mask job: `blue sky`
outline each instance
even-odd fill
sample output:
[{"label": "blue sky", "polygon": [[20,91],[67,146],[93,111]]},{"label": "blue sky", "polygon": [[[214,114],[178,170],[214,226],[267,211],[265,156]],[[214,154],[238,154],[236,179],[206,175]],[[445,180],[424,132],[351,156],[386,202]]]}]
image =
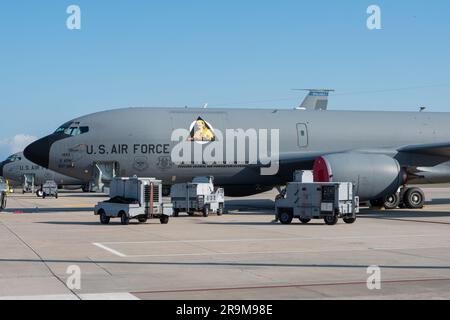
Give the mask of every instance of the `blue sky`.
[{"label": "blue sky", "polygon": [[[338,92],[330,98],[330,109],[409,111],[424,105],[433,111],[450,111],[450,2],[442,0],[388,1],[347,0],[287,1],[241,0],[213,1],[199,0],[139,1],[73,0],[19,1],[1,1],[0,8],[0,106],[3,121],[0,127],[0,157],[4,158],[22,142],[47,134],[66,121],[77,116],[111,108],[133,106],[201,106],[206,102],[211,106],[285,108],[293,108],[303,99],[303,93],[295,92],[292,88],[317,87],[335,88]],[[369,31],[366,27],[366,8],[372,4],[380,5],[382,12],[382,30]],[[72,4],[80,5],[82,15],[82,30],[70,31],[66,28],[66,8]]]}]

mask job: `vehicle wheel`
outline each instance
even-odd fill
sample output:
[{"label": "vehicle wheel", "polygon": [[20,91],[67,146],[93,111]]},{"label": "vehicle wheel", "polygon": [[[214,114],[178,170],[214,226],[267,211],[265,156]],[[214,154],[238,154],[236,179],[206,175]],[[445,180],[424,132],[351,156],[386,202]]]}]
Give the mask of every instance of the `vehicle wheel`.
[{"label": "vehicle wheel", "polygon": [[194,216],[195,213],[193,212],[188,212],[189,217],[190,216]]},{"label": "vehicle wheel", "polygon": [[299,219],[302,224],[306,224],[310,222],[312,220],[310,219],[303,219],[301,218]]},{"label": "vehicle wheel", "polygon": [[2,193],[0,197],[1,197],[0,208],[0,210],[4,210],[6,207],[7,198],[5,197],[7,197],[5,193]]},{"label": "vehicle wheel", "polygon": [[384,203],[384,199],[373,199],[375,200],[370,200],[370,203],[371,207],[379,208],[383,207]]},{"label": "vehicle wheel", "polygon": [[293,213],[288,211],[283,211],[279,213],[279,221],[283,224],[287,225],[292,223],[293,217]]},{"label": "vehicle wheel", "polygon": [[125,212],[123,212],[119,214],[121,219],[121,224],[124,225],[128,225],[130,221],[129,217],[128,216]]},{"label": "vehicle wheel", "polygon": [[424,207],[425,199],[425,195],[423,191],[419,188],[410,188],[405,191],[404,198],[404,203],[407,208],[412,209],[421,209]]},{"label": "vehicle wheel", "polygon": [[43,191],[41,190],[37,190],[36,192],[36,196],[39,197],[43,197]]},{"label": "vehicle wheel", "polygon": [[163,215],[160,217],[160,223],[163,224],[168,224],[169,220],[169,216]]},{"label": "vehicle wheel", "polygon": [[356,219],[357,218],[343,218],[343,221],[347,224],[351,224],[355,223]]},{"label": "vehicle wheel", "polygon": [[56,193],[55,198],[58,199],[58,193]]},{"label": "vehicle wheel", "polygon": [[46,197],[46,195],[44,191],[42,197],[44,200]]},{"label": "vehicle wheel", "polygon": [[399,193],[395,193],[391,195],[385,197],[384,205],[383,205],[385,209],[390,210],[397,209],[400,204],[400,197]]},{"label": "vehicle wheel", "polygon": [[209,205],[205,205],[203,209],[203,217],[208,217],[209,215],[210,208]]},{"label": "vehicle wheel", "polygon": [[324,219],[325,223],[328,225],[336,225],[338,221],[338,217],[334,215],[332,216],[326,216]]},{"label": "vehicle wheel", "polygon": [[179,217],[180,209],[174,209],[173,212],[173,216],[175,217]]},{"label": "vehicle wheel", "polygon": [[223,203],[219,203],[219,207],[217,213],[218,216],[222,216],[224,213],[224,205]]},{"label": "vehicle wheel", "polygon": [[138,221],[141,223],[146,223],[148,219],[147,217],[141,217],[137,219],[139,220]]},{"label": "vehicle wheel", "polygon": [[105,211],[102,208],[99,212],[100,220],[101,224],[105,224],[103,225],[109,224],[110,220],[110,217],[106,215]]}]

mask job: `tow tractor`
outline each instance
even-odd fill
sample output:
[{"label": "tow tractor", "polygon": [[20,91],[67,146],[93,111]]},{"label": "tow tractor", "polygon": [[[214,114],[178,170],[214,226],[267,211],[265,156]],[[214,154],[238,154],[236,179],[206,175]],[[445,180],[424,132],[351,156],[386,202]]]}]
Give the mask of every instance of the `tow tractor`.
[{"label": "tow tractor", "polygon": [[335,225],[341,217],[346,224],[353,224],[356,220],[356,214],[359,213],[359,197],[355,196],[354,191],[354,184],[347,182],[316,183],[312,182],[301,182],[295,181],[288,183],[284,197],[277,199],[275,203],[276,211],[276,220],[278,220],[283,224],[291,224],[294,218],[298,218],[303,224],[309,223],[313,219],[323,219],[327,225]]},{"label": "tow tractor", "polygon": [[101,224],[108,224],[111,218],[120,218],[123,225],[128,225],[131,219],[136,219],[141,223],[145,223],[148,219],[159,218],[161,224],[168,224],[169,218],[173,213],[173,209],[171,204],[162,203],[162,182],[153,178],[139,178],[135,177],[129,178],[123,178],[117,177],[112,180],[110,187],[110,200],[98,203],[95,207],[95,215],[99,215]]},{"label": "tow tractor", "polygon": [[174,216],[178,216],[180,212],[186,212],[188,215],[193,216],[195,212],[202,212],[204,217],[208,217],[210,213],[214,213],[220,216],[224,213],[225,196],[223,188],[214,188],[213,177],[195,177],[192,182],[176,184],[171,187],[171,200],[174,210]]},{"label": "tow tractor", "polygon": [[58,186],[55,181],[51,180],[47,180],[42,186],[40,190],[41,190],[42,194],[42,198],[44,199],[47,197],[55,197],[57,200],[58,196]]}]

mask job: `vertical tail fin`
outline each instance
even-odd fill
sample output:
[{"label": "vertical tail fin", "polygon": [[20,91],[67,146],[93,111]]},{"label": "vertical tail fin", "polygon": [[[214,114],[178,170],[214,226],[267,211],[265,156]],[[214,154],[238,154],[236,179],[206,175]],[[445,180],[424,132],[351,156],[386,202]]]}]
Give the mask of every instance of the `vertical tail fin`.
[{"label": "vertical tail fin", "polygon": [[331,89],[297,89],[295,90],[307,91],[309,92],[305,99],[304,99],[302,103],[297,109],[304,110],[327,110],[329,93],[335,91]]}]

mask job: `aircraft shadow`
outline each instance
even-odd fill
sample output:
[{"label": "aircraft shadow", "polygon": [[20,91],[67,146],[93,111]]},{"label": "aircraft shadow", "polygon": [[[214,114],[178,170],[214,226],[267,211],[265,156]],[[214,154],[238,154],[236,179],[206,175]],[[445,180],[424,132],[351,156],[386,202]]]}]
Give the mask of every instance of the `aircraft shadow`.
[{"label": "aircraft shadow", "polygon": [[[241,267],[259,267],[304,268],[316,268],[337,269],[341,268],[346,269],[350,268],[357,269],[366,269],[368,265],[354,264],[308,264],[286,263],[261,263],[239,262],[176,262],[154,261],[150,262],[142,261],[133,261],[89,260],[70,260],[48,259],[43,260],[37,259],[11,259],[1,258],[0,263],[9,263],[13,262],[22,263],[52,263],[75,264],[104,264],[127,265],[169,266],[205,266],[218,267],[222,266]],[[379,267],[383,269],[408,269],[412,270],[416,269],[433,270],[450,270],[450,265],[386,265],[380,265]]]}]

